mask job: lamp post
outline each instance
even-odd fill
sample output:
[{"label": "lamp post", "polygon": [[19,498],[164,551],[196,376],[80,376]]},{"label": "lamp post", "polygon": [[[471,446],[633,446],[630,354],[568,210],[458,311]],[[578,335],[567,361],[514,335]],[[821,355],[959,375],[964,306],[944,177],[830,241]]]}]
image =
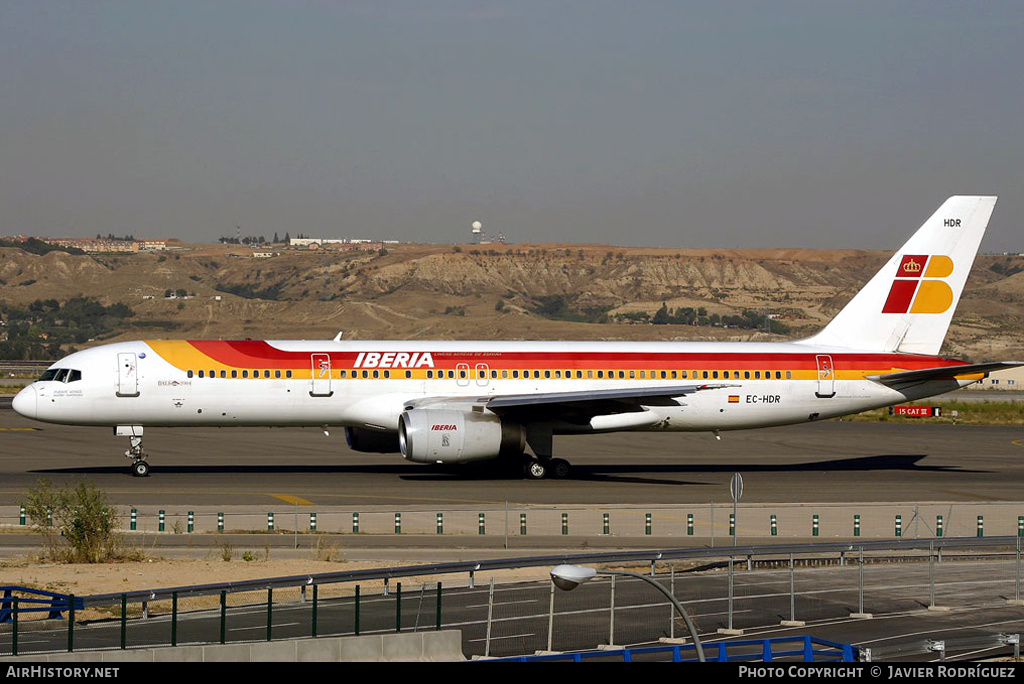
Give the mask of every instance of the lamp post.
[{"label": "lamp post", "polygon": [[634,572],[619,570],[599,570],[585,566],[562,564],[549,571],[553,584],[560,589],[568,591],[573,589],[598,575],[616,575],[633,577],[642,580],[655,588],[668,598],[683,619],[692,638],[699,662],[705,662],[705,656],[698,633],[688,613],[679,601],[663,586],[650,577]]}]

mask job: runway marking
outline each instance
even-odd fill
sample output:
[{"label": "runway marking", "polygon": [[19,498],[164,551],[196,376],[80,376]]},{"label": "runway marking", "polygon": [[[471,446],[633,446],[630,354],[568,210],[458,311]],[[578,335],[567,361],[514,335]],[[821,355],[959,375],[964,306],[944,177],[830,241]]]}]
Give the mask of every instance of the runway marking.
[{"label": "runway marking", "polygon": [[972,500],[993,501],[1008,501],[1006,498],[1000,497],[987,496],[977,493],[943,489],[938,491],[958,496],[962,496]]},{"label": "runway marking", "polygon": [[1024,447],[1024,439],[1019,439],[1017,440],[1013,440],[1012,439],[1011,444],[1015,446]]},{"label": "runway marking", "polygon": [[31,427],[16,427],[18,428],[10,427],[4,427],[0,428],[0,432],[30,431],[41,431],[43,428]]},{"label": "runway marking", "polygon": [[286,494],[269,494],[273,497],[294,505],[315,505],[310,501],[297,496]]}]

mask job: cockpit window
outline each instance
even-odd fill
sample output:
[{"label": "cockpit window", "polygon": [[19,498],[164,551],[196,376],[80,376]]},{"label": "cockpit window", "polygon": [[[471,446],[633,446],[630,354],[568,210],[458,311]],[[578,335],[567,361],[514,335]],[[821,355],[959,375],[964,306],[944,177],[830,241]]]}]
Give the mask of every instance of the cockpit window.
[{"label": "cockpit window", "polygon": [[37,381],[49,381],[69,383],[81,380],[82,375],[80,370],[72,369],[60,369],[55,368],[46,370]]}]

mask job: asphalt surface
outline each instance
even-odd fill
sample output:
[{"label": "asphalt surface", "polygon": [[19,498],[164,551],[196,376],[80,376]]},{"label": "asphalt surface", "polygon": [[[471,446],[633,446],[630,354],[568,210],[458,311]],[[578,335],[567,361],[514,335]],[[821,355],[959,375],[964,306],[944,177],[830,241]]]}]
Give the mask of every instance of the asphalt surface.
[{"label": "asphalt surface", "polygon": [[44,477],[58,486],[86,478],[104,490],[113,503],[143,505],[258,505],[291,500],[323,506],[447,506],[513,503],[531,505],[697,504],[731,502],[729,482],[734,472],[743,474],[743,503],[983,501],[1020,501],[1024,479],[1024,428],[827,421],[795,426],[722,433],[721,441],[706,433],[629,433],[555,438],[555,453],[573,463],[568,479],[532,481],[484,463],[450,468],[407,463],[397,454],[364,454],[348,450],[341,429],[326,435],[315,429],[231,428],[147,429],[144,443],[152,468],[149,478],[132,477],[123,453],[128,440],[114,437],[110,429],[61,426],[33,422],[0,407],[0,504],[10,503]]}]

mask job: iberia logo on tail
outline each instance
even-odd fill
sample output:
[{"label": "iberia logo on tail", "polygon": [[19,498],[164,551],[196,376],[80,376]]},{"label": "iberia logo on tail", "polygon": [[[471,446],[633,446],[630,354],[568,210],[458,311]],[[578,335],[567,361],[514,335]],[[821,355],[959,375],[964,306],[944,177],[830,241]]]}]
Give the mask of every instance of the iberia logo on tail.
[{"label": "iberia logo on tail", "polygon": [[954,265],[950,257],[943,255],[903,255],[888,296],[881,313],[943,313],[949,309],[953,301],[953,291],[943,279],[952,274]]}]

